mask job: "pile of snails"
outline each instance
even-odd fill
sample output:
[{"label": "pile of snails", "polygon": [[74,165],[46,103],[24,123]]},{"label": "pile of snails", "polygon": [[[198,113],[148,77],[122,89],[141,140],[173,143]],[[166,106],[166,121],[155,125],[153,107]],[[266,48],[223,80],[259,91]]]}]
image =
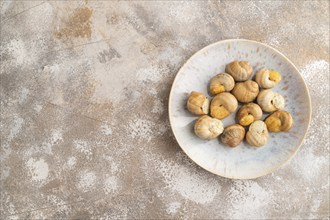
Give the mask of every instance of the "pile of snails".
[{"label": "pile of snails", "polygon": [[[234,61],[226,66],[225,73],[221,73],[213,77],[210,82],[209,89],[210,94],[215,97],[210,101],[205,94],[193,91],[190,95],[187,101],[187,109],[192,113],[200,116],[194,126],[194,132],[200,139],[210,140],[220,136],[221,142],[230,147],[236,147],[245,139],[247,143],[253,146],[258,147],[264,146],[268,140],[268,132],[287,132],[292,128],[293,124],[292,116],[289,112],[282,110],[285,106],[285,102],[283,96],[270,90],[274,87],[282,80],[281,74],[274,70],[262,69],[257,72],[254,81],[249,79],[252,75],[253,69],[250,63],[246,61]],[[225,128],[221,120],[225,118],[236,111],[238,107],[238,101],[244,104],[240,107],[236,114],[236,119],[238,123],[230,125]],[[261,120],[263,113],[272,113],[263,121]]]}]

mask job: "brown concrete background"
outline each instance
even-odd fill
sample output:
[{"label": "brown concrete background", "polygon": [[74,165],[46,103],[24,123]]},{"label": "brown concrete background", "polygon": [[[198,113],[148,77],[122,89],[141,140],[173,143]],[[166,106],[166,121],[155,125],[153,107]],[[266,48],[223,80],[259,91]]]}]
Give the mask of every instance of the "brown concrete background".
[{"label": "brown concrete background", "polygon": [[[144,219],[175,218],[231,219],[264,218],[282,219],[295,218],[327,218],[329,214],[329,1],[136,1],[55,1],[1,1],[1,150],[1,219],[74,219],[80,218],[103,219],[136,218]],[[229,38],[244,38],[266,43],[278,49],[295,63],[308,84],[312,99],[313,115],[311,126],[302,147],[290,163],[275,173],[255,180],[235,181],[216,176],[198,167],[182,152],[171,132],[168,119],[167,104],[172,82],[179,68],[192,54],[210,43]]]}]

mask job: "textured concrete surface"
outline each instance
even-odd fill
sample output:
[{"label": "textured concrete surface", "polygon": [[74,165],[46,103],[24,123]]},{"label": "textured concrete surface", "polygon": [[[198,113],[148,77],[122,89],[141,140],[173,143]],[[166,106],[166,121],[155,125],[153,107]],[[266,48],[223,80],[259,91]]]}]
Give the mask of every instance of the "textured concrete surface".
[{"label": "textured concrete surface", "polygon": [[[271,218],[276,219],[299,218],[325,218],[329,216],[329,19],[329,1],[218,1],[204,2],[136,1],[130,2],[106,1],[102,2],[90,1],[1,1],[1,158],[1,219],[57,219],[78,218],[107,219],[130,218],[184,218],[222,219]],[[313,119],[307,136],[300,150],[290,163],[275,173],[255,180],[235,181],[216,176],[198,167],[184,154],[176,142],[170,130],[167,112],[168,97],[172,82],[179,68],[192,54],[210,43],[229,38],[244,38],[264,42],[280,50],[296,64],[309,86],[313,108]]]}]

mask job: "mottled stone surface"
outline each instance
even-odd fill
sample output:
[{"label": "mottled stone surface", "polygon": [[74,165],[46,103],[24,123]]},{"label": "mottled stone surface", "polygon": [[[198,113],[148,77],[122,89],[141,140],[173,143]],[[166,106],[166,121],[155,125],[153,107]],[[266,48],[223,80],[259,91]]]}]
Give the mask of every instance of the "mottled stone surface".
[{"label": "mottled stone surface", "polygon": [[[209,2],[131,1],[67,1],[0,1],[1,17],[1,150],[1,205],[0,214],[2,219],[55,219],[80,218],[103,219],[130,218],[204,218],[233,219],[260,218],[325,218],[329,216],[329,15],[329,1],[213,1]],[[210,43],[229,38],[246,38],[266,43],[278,49],[296,64],[307,83],[311,94],[313,109],[311,126],[302,147],[290,163],[273,174],[255,180],[235,181],[216,176],[198,167],[182,152],[170,130],[167,107],[169,93],[174,77],[181,66],[192,54]]]}]

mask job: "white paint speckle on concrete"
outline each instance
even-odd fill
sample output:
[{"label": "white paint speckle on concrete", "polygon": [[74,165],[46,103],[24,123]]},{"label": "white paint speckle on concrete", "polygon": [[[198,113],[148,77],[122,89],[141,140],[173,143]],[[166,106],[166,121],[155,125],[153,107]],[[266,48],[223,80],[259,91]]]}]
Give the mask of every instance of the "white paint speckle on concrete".
[{"label": "white paint speckle on concrete", "polygon": [[197,203],[198,204],[206,204],[212,202],[215,197],[221,190],[221,186],[213,179],[206,179],[201,175],[196,173],[192,173],[188,168],[175,163],[173,163],[166,161],[159,161],[159,169],[163,176],[166,184],[168,188],[179,194],[184,198],[188,199]]},{"label": "white paint speckle on concrete", "polygon": [[76,158],[72,156],[72,157],[69,158],[67,162],[67,167],[70,169],[74,168],[75,164],[76,166],[77,159]]},{"label": "white paint speckle on concrete", "polygon": [[144,68],[137,71],[136,76],[137,80],[141,82],[156,82],[160,80],[161,78],[162,77],[160,72],[159,69],[153,66],[152,67]]},{"label": "white paint speckle on concrete", "polygon": [[49,169],[48,165],[44,159],[37,159],[31,158],[27,161],[26,165],[29,171],[31,177],[33,181],[43,181],[47,178],[49,173]]},{"label": "white paint speckle on concrete", "polygon": [[143,119],[138,118],[131,122],[129,126],[131,130],[131,134],[130,135],[134,138],[150,139],[153,133],[153,131],[152,129],[154,125],[154,123],[149,120]]},{"label": "white paint speckle on concrete", "polygon": [[298,154],[297,158],[296,159],[292,161],[292,165],[297,175],[307,181],[314,182],[316,178],[317,179],[318,179],[320,175],[325,175],[322,171],[323,166],[324,167],[329,167],[329,161],[326,156],[320,155],[316,155],[314,154],[312,149],[310,148],[303,148]]},{"label": "white paint speckle on concrete", "polygon": [[43,108],[43,106],[39,104],[37,104],[34,106],[34,110],[38,113],[40,113]]},{"label": "white paint speckle on concrete", "polygon": [[85,171],[80,174],[78,185],[79,190],[83,191],[81,192],[86,192],[91,190],[95,185],[96,181],[96,176],[94,172],[86,171]]},{"label": "white paint speckle on concrete", "polygon": [[29,89],[25,88],[23,88],[21,92],[21,94],[19,100],[19,104],[23,104],[26,100],[28,96],[29,92]]},{"label": "white paint speckle on concrete", "polygon": [[106,135],[109,136],[111,136],[113,131],[112,130],[111,126],[109,126],[109,125],[105,123],[105,125],[104,123],[101,127],[101,132]]},{"label": "white paint speckle on concrete", "polygon": [[269,211],[272,210],[267,209],[272,201],[273,192],[269,189],[265,189],[260,186],[257,182],[249,180],[239,180],[234,182],[233,186],[229,189],[228,196],[228,201],[231,207],[229,212],[231,217],[235,219],[252,218],[258,218],[265,219],[269,218]]},{"label": "white paint speckle on concrete", "polygon": [[13,119],[13,121],[10,131],[8,138],[8,141],[11,141],[15,136],[16,138],[16,135],[20,132],[22,127],[24,124],[24,119],[16,115],[15,115]]},{"label": "white paint speckle on concrete", "polygon": [[326,78],[324,77],[330,77],[326,74],[323,73],[329,72],[329,62],[328,62],[325,60],[315,60],[310,62],[302,69],[302,71],[301,72],[307,83],[311,80],[313,80],[313,78],[320,79],[320,77],[324,79]]},{"label": "white paint speckle on concrete", "polygon": [[162,114],[164,110],[164,106],[161,100],[157,99],[154,101],[154,103],[153,107],[151,111],[153,113],[159,114]]},{"label": "white paint speckle on concrete", "polygon": [[75,140],[74,143],[75,146],[78,151],[82,153],[88,158],[90,159],[93,154],[92,148],[91,147],[86,141],[82,140]]},{"label": "white paint speckle on concrete", "polygon": [[177,213],[181,206],[181,203],[179,202],[173,202],[169,204],[168,205],[166,211],[168,214],[173,215]]},{"label": "white paint speckle on concrete", "polygon": [[114,176],[111,176],[107,178],[106,179],[104,183],[104,189],[106,194],[111,194],[116,192],[120,187],[118,178]]},{"label": "white paint speckle on concrete", "polygon": [[28,55],[28,51],[27,51],[23,40],[17,39],[12,39],[5,49],[6,49],[10,52],[11,56],[15,59],[17,65],[21,65],[30,63],[30,61]]},{"label": "white paint speckle on concrete", "polygon": [[63,141],[62,132],[62,130],[60,129],[52,129],[51,132],[50,136],[46,138],[46,140],[40,145],[42,146],[37,146],[36,149],[38,151],[42,150],[43,153],[52,154],[53,154],[53,147],[59,144]]}]

